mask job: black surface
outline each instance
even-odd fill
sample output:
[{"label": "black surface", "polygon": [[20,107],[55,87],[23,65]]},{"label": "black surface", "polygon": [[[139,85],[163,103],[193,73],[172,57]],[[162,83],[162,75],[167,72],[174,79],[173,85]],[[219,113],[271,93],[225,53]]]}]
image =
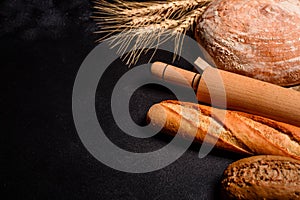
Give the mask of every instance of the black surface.
[{"label": "black surface", "polygon": [[[94,158],[84,147],[77,134],[72,115],[72,89],[77,72],[84,59],[96,45],[95,41],[98,36],[92,33],[96,30],[96,25],[89,17],[92,11],[90,2],[85,0],[68,0],[64,1],[46,0],[5,0],[0,3],[0,43],[1,55],[2,80],[6,80],[5,89],[1,95],[3,126],[9,125],[9,129],[1,133],[4,138],[4,155],[0,157],[2,161],[1,180],[1,195],[9,195],[4,199],[218,199],[218,186],[221,175],[227,165],[239,157],[219,151],[213,151],[206,157],[202,159],[198,158],[199,145],[194,145],[180,158],[172,164],[161,170],[144,174],[134,174],[117,171],[106,166]],[[108,69],[106,78],[101,80],[104,89],[99,86],[96,97],[96,108],[100,123],[103,127],[107,136],[116,144],[125,149],[137,152],[145,152],[161,148],[169,142],[170,138],[161,134],[144,140],[131,137],[125,134],[116,126],[110,113],[110,92],[114,84],[128,69],[120,60],[116,60]],[[173,95],[163,87],[155,85],[148,85],[137,90],[131,99],[130,108],[132,118],[139,124],[145,125],[145,116],[148,108],[153,104],[165,99],[174,99]],[[161,52],[155,59],[169,62],[173,57]],[[180,66],[185,66],[186,62],[182,60],[176,63]]]}]

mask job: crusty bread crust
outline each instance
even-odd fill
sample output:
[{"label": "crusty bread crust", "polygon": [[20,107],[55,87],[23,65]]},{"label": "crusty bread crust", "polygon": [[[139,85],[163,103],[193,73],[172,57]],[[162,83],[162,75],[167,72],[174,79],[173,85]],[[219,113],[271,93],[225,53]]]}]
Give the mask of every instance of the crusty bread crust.
[{"label": "crusty bread crust", "polygon": [[300,83],[300,42],[299,38],[300,28],[300,4],[298,0],[254,0],[250,1],[238,0],[214,0],[196,23],[195,36],[196,40],[206,49],[215,62],[218,68],[237,73],[279,85],[286,86],[296,85]]},{"label": "crusty bread crust", "polygon": [[227,167],[223,174],[223,177],[221,182],[223,199],[234,199],[238,200],[245,199],[278,199],[282,200],[289,199],[300,199],[300,161],[288,157],[264,155],[262,156],[254,156],[236,161]]},{"label": "crusty bread crust", "polygon": [[[205,142],[215,145],[215,147],[242,154],[249,155],[279,155],[291,157],[300,160],[300,128],[295,126],[279,122],[259,116],[236,111],[224,110],[214,108],[213,113],[212,112],[212,107],[191,103],[172,100],[168,100],[152,106],[149,110],[147,116],[147,120],[155,127],[163,127],[162,131],[171,135],[176,135],[177,133],[185,137],[195,138],[195,141],[203,142],[205,137]],[[222,112],[226,112],[225,120],[222,120],[221,116]]]}]

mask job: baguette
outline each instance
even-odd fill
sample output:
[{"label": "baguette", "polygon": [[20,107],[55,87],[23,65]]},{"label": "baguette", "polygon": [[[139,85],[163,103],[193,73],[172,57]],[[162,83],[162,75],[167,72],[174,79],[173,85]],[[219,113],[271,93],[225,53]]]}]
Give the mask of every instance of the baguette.
[{"label": "baguette", "polygon": [[[212,114],[212,108],[208,106],[197,104],[172,100],[168,100],[152,106],[147,113],[147,120],[153,127],[163,127],[162,132],[172,135],[180,134],[183,138],[194,137],[194,141],[199,142],[203,142],[205,137],[205,142],[214,145],[218,148],[246,155],[278,155],[291,157],[300,160],[300,128],[291,125],[254,115],[236,111],[227,110],[225,120],[221,121],[221,112],[225,112],[223,110],[214,108],[214,112]],[[180,131],[178,131],[180,126]]]},{"label": "baguette", "polygon": [[226,170],[224,171],[221,183],[221,193],[223,199],[233,199],[237,200],[248,199],[278,199],[282,200],[289,199],[300,199],[300,161],[291,158],[280,156],[262,155],[264,156],[254,156],[237,161],[228,166]]}]

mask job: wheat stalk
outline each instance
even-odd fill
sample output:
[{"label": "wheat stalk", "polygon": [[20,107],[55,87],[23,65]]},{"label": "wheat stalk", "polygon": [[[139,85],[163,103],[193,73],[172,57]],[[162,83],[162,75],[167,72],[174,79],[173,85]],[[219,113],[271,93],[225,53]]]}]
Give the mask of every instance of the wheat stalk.
[{"label": "wheat stalk", "polygon": [[95,10],[93,18],[101,29],[95,33],[104,33],[106,35],[98,40],[99,42],[105,40],[109,41],[112,48],[118,47],[118,53],[122,55],[130,49],[130,53],[123,57],[127,64],[131,65],[136,63],[141,55],[151,48],[157,49],[161,43],[165,42],[171,38],[175,38],[175,44],[174,55],[180,55],[184,35],[188,30],[192,30],[195,23],[212,0],[186,0],[166,1],[134,2],[130,2],[121,0],[117,0],[113,3],[109,3],[103,0],[96,0],[94,8]]}]

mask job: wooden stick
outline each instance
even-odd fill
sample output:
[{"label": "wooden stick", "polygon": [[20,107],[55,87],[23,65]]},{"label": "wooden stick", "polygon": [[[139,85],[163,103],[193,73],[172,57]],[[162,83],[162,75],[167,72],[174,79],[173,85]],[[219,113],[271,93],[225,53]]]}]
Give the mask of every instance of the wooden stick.
[{"label": "wooden stick", "polygon": [[[191,87],[195,90],[197,98],[200,102],[211,104],[212,103],[211,99],[215,98],[213,103],[214,106],[226,108],[250,113],[287,123],[300,127],[300,92],[299,92],[279,86],[240,75],[221,70],[211,67],[206,67],[203,72],[202,75],[159,62],[154,62],[151,67],[152,74],[166,81],[181,85],[187,87]],[[226,98],[227,105],[224,106],[221,101],[218,101],[218,97],[222,97]],[[226,96],[224,97],[224,90]]]}]

